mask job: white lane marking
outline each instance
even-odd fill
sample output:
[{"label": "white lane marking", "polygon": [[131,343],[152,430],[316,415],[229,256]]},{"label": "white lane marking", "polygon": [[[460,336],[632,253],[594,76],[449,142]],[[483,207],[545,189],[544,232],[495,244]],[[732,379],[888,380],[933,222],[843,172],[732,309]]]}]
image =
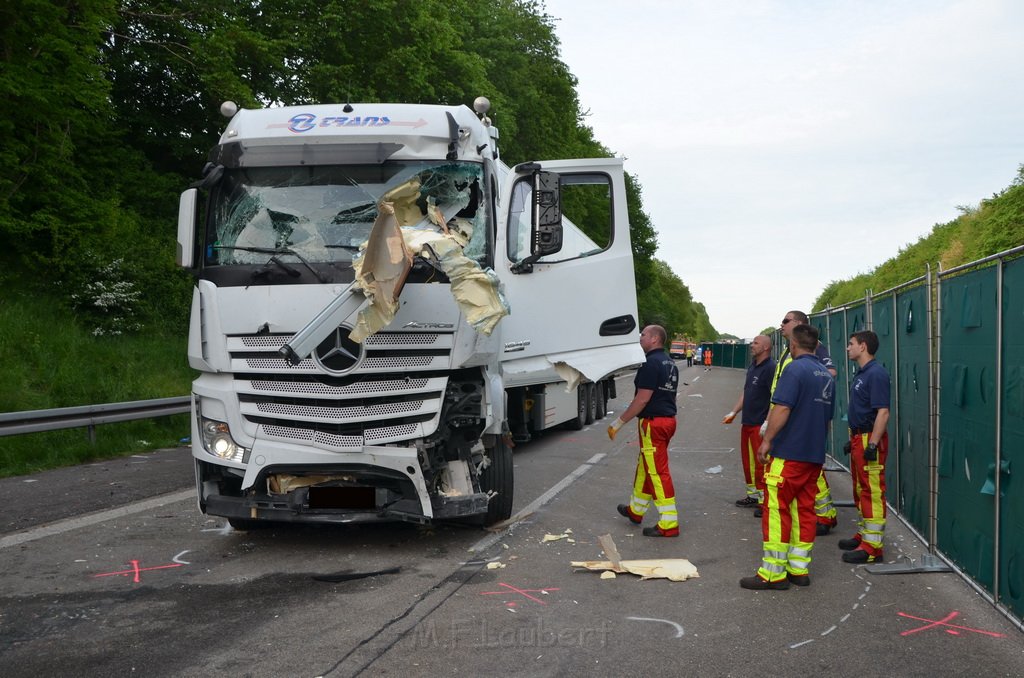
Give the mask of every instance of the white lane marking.
[{"label": "white lane marking", "polygon": [[654,618],[636,617],[627,617],[628,620],[643,621],[655,622],[668,624],[674,627],[676,631],[674,638],[681,638],[684,634],[684,628],[679,624],[669,620]]},{"label": "white lane marking", "polygon": [[0,538],[0,549],[6,548],[28,542],[60,534],[160,507],[172,503],[196,497],[196,488],[189,489],[156,497],[131,504],[75,518],[64,520]]},{"label": "white lane marking", "polygon": [[509,519],[507,526],[499,532],[484,537],[469,548],[469,552],[479,552],[491,546],[504,536],[507,532],[526,516],[530,515],[550,501],[562,491],[568,487],[597,463],[606,456],[606,453],[599,453],[594,455],[586,462],[581,465],[535,500]]},{"label": "white lane marking", "polygon": [[[852,605],[851,611],[842,616],[839,620],[840,624],[845,622],[851,617],[852,613],[860,607],[861,603],[857,602]],[[814,642],[814,639],[809,639],[790,645],[789,648],[794,649]],[[866,584],[864,591],[858,598],[858,601],[863,600],[870,591],[871,586],[871,582],[865,582]],[[824,637],[830,634],[838,628],[838,625],[833,625],[820,633],[820,637]],[[866,581],[854,570],[854,576],[864,581]]]},{"label": "white lane marking", "polygon": [[189,561],[180,560],[182,559],[180,558],[191,550],[184,550],[172,558],[172,562],[178,563],[186,565],[191,564]]}]

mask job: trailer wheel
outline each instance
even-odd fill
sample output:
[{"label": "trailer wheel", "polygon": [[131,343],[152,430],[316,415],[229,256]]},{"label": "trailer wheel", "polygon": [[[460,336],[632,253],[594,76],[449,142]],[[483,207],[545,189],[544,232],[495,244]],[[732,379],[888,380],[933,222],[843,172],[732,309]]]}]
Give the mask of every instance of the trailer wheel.
[{"label": "trailer wheel", "polygon": [[587,402],[586,424],[591,424],[598,419],[597,414],[597,397],[596,384],[592,383],[586,384]]},{"label": "trailer wheel", "polygon": [[595,397],[596,403],[596,411],[595,418],[598,420],[603,419],[607,413],[607,399],[605,385],[603,381],[596,383]]},{"label": "trailer wheel", "polygon": [[574,430],[582,430],[586,423],[588,408],[587,386],[584,384],[580,384],[577,389],[577,416],[566,423],[567,428]]},{"label": "trailer wheel", "polygon": [[490,525],[508,519],[512,514],[514,486],[513,457],[511,449],[507,446],[503,438],[499,436],[495,438],[495,445],[490,451],[490,465],[481,472],[480,481],[482,490],[486,492],[494,491],[498,493],[490,499],[487,512],[484,517],[484,525]]}]

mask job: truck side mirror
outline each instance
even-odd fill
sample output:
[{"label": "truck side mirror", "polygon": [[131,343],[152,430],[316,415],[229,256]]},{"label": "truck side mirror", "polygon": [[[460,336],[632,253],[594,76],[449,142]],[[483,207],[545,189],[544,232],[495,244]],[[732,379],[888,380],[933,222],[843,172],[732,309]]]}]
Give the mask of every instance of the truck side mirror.
[{"label": "truck side mirror", "polygon": [[179,204],[177,240],[177,262],[179,266],[188,269],[194,268],[196,264],[195,259],[195,228],[198,190],[190,187],[181,194]]},{"label": "truck side mirror", "polygon": [[563,239],[562,214],[560,199],[560,178],[558,174],[549,171],[537,170],[533,176],[533,190],[532,241],[531,254],[538,257],[556,253],[562,249]]}]

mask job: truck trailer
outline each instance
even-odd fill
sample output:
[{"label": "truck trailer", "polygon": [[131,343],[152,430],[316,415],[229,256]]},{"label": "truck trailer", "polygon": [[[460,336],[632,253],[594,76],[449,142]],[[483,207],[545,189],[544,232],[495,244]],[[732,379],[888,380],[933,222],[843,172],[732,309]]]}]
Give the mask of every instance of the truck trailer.
[{"label": "truck trailer", "polygon": [[511,515],[514,485],[512,447],[556,426],[579,428],[604,416],[615,391],[615,376],[645,360],[638,343],[637,310],[622,160],[613,158],[524,162],[510,168],[498,157],[498,132],[487,116],[489,103],[481,96],[473,107],[376,103],[296,106],[248,110],[227,102],[220,109],[230,120],[197,181],[180,195],[177,262],[195,275],[188,343],[188,363],[199,373],[192,386],[192,449],[200,510],[244,530],[271,522],[429,521],[449,518],[492,524]]}]

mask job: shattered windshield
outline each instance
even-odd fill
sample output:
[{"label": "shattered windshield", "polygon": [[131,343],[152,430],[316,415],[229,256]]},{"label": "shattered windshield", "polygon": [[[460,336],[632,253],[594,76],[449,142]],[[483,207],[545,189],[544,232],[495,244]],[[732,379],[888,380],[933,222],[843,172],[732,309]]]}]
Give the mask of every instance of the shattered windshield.
[{"label": "shattered windshield", "polygon": [[206,265],[265,264],[270,256],[302,261],[304,265],[352,261],[366,241],[378,213],[380,199],[395,200],[403,231],[443,231],[461,246],[466,257],[483,262],[488,251],[488,215],[480,164],[446,161],[393,161],[369,165],[228,168],[213,197],[205,257]]}]

